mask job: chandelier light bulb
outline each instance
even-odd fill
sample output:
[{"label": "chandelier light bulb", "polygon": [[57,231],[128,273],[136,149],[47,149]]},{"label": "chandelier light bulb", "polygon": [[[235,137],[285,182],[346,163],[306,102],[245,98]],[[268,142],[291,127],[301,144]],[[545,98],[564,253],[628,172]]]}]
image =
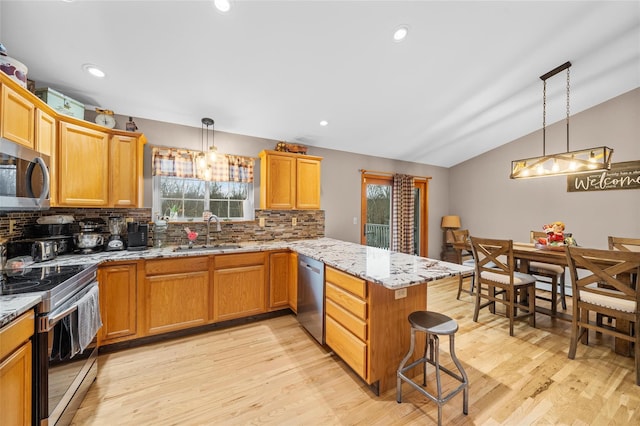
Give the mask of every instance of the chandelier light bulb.
[{"label": "chandelier light bulb", "polygon": [[553,173],[554,172],[558,172],[560,168],[559,169],[559,165],[557,160],[554,160],[552,168]]}]

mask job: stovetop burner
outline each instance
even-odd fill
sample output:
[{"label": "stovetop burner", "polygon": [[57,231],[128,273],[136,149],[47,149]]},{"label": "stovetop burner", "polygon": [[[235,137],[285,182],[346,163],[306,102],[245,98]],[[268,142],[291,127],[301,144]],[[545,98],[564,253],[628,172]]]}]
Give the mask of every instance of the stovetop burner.
[{"label": "stovetop burner", "polygon": [[[46,292],[45,297],[50,298],[57,292],[62,291],[62,287],[73,281],[81,273],[90,269],[96,269],[95,265],[77,265],[51,266],[39,267],[33,265],[21,268],[5,270],[0,273],[0,295],[13,295],[37,292]],[[57,286],[61,289],[56,290]]]}]

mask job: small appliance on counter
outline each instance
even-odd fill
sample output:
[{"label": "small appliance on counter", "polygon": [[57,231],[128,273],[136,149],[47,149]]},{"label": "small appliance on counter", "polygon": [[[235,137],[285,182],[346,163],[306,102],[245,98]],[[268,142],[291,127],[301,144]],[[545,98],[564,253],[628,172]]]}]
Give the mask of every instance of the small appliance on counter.
[{"label": "small appliance on counter", "polygon": [[84,219],[78,222],[78,228],[79,232],[73,234],[76,249],[75,253],[85,254],[89,254],[103,251],[104,237],[100,232],[105,223],[103,219],[99,218],[94,218],[90,219]]},{"label": "small appliance on counter", "polygon": [[127,225],[127,239],[128,243],[127,246],[127,250],[134,251],[139,251],[147,249],[148,237],[148,224],[144,224],[137,222],[128,222]]},{"label": "small appliance on counter", "polygon": [[106,244],[106,251],[115,251],[124,250],[125,248],[124,239],[123,241],[122,235],[125,229],[125,221],[123,217],[117,216],[113,216],[108,218],[108,224],[110,235]]}]

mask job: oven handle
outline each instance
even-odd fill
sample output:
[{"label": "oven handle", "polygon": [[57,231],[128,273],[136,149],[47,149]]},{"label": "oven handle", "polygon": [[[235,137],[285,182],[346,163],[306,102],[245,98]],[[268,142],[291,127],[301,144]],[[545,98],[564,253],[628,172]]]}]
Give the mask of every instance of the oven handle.
[{"label": "oven handle", "polygon": [[72,305],[65,308],[60,312],[54,312],[44,317],[41,317],[38,329],[39,333],[44,333],[48,332],[53,329],[56,324],[65,317],[78,310],[78,300],[92,288],[98,285],[97,280],[91,284],[83,289],[74,299],[74,301]]}]

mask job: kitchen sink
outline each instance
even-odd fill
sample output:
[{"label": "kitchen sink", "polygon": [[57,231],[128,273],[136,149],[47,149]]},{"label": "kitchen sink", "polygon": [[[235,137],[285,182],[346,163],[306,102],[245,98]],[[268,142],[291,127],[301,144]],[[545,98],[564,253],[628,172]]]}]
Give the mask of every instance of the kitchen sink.
[{"label": "kitchen sink", "polygon": [[177,247],[173,249],[174,252],[179,251],[219,251],[237,249],[241,248],[242,246],[238,244],[217,244],[215,245],[192,245],[194,246],[182,245]]}]

